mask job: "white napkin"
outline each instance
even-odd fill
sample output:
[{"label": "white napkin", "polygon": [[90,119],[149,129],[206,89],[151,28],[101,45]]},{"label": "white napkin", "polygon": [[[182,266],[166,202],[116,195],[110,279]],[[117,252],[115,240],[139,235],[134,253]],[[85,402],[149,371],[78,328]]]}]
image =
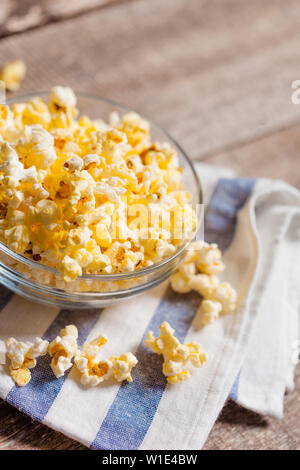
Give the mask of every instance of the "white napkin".
[{"label": "white napkin", "polygon": [[[32,380],[25,388],[17,388],[7,373],[7,366],[0,366],[0,396],[33,418],[95,449],[198,449],[202,447],[230,392],[233,399],[250,409],[281,417],[285,390],[293,387],[293,375],[299,344],[299,315],[300,293],[297,285],[300,272],[300,196],[298,191],[280,181],[254,180],[232,178],[222,179],[224,172],[213,167],[199,165],[198,170],[206,195],[211,195],[205,221],[205,232],[209,241],[217,241],[225,251],[226,277],[239,292],[239,307],[236,313],[224,316],[213,325],[199,329],[199,320],[195,315],[200,299],[197,293],[181,295],[172,292],[166,283],[142,295],[102,310],[70,311],[41,306],[22,299],[4,289],[0,291],[0,340],[11,336],[30,341],[37,335],[51,340],[65,324],[74,323],[79,326],[79,343],[105,333],[110,340],[105,348],[108,356],[126,351],[136,351],[139,362],[133,373],[133,382],[129,384],[104,383],[98,387],[86,390],[78,383],[75,369],[61,379],[55,379],[49,367],[49,357],[42,357],[32,372]],[[200,371],[196,368],[190,380],[176,386],[167,385],[161,371],[161,359],[145,348],[142,340],[150,328],[157,332],[159,324],[165,320],[170,321],[181,341],[198,340],[208,353],[209,361]]]}]

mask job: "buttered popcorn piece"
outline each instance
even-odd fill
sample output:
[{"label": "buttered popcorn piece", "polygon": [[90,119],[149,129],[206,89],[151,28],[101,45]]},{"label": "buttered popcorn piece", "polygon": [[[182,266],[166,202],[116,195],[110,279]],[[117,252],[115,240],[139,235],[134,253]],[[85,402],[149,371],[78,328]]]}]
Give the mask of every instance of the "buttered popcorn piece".
[{"label": "buttered popcorn piece", "polygon": [[52,88],[50,96],[50,102],[54,103],[57,106],[66,109],[70,109],[75,107],[76,105],[76,97],[72,89],[68,87],[56,86]]},{"label": "buttered popcorn piece", "polygon": [[100,360],[89,366],[87,359],[78,357],[75,361],[76,366],[80,373],[80,380],[81,384],[87,387],[94,387],[98,385],[102,382],[107,379],[111,376],[112,367],[112,363],[106,359]]},{"label": "buttered popcorn piece", "polygon": [[222,261],[222,254],[218,247],[216,243],[209,244],[203,241],[193,242],[192,250],[194,251],[198,270],[203,273],[211,275],[216,275],[223,271],[225,267]]},{"label": "buttered popcorn piece", "polygon": [[36,169],[46,169],[56,160],[57,156],[56,151],[54,147],[54,139],[52,135],[46,130],[40,126],[33,126],[31,133],[31,150],[28,161],[35,165]]},{"label": "buttered popcorn piece", "polygon": [[222,304],[219,302],[214,301],[210,300],[203,300],[201,303],[197,313],[201,315],[201,317],[203,325],[207,325],[212,323],[217,320],[222,310]]},{"label": "buttered popcorn piece", "polygon": [[21,81],[25,78],[26,72],[26,67],[25,63],[19,60],[13,60],[15,61],[10,61],[5,64],[2,68],[0,72],[0,79],[4,82],[7,89],[11,91],[15,91],[19,89]]},{"label": "buttered popcorn piece", "polygon": [[112,372],[115,378],[118,382],[125,381],[132,382],[132,378],[131,373],[132,369],[137,365],[138,361],[136,357],[131,352],[126,352],[119,357],[113,355],[110,359],[112,365]]},{"label": "buttered popcorn piece", "polygon": [[197,291],[204,299],[197,312],[202,316],[202,324],[206,325],[216,320],[222,314],[233,312],[236,308],[237,300],[237,294],[233,287],[227,282],[220,282],[217,274],[221,273],[225,267],[221,258],[222,255],[216,244],[209,244],[203,241],[198,241],[191,244],[176,273],[171,276],[171,285],[174,291],[181,293],[187,293],[193,290]]},{"label": "buttered popcorn piece", "polygon": [[7,354],[11,362],[10,367],[10,372],[13,379],[19,386],[24,386],[30,381],[31,375],[29,369],[36,367],[36,358],[37,358],[46,354],[49,345],[48,341],[42,339],[37,337],[33,343],[29,342],[25,342],[19,341],[14,338],[8,338],[6,342]]},{"label": "buttered popcorn piece", "polygon": [[81,351],[77,352],[74,362],[80,374],[80,380],[81,384],[87,387],[93,387],[98,385],[105,380],[110,377],[112,369],[112,363],[108,360],[100,357],[102,347],[106,344],[107,340],[106,336],[100,336],[90,342],[85,342],[82,347]]},{"label": "buttered popcorn piece", "polygon": [[[19,341],[13,338],[8,338],[6,342],[6,348],[4,343],[0,341],[0,364],[5,364],[6,353],[10,360],[10,375],[18,386],[24,386],[30,381],[31,377],[30,369],[34,368],[36,364],[36,358],[44,355],[48,352],[52,358],[51,363],[51,367],[56,378],[63,376],[73,365],[72,361],[74,357],[74,363],[80,375],[80,382],[87,387],[93,387],[113,376],[118,382],[125,381],[132,381],[131,371],[138,361],[132,353],[127,352],[119,356],[113,356],[109,358],[105,358],[101,355],[103,346],[106,344],[107,340],[106,336],[100,336],[89,342],[85,342],[80,351],[77,346],[78,332],[76,325],[68,325],[60,331],[59,335],[51,343],[40,338],[36,338],[34,342],[25,342]],[[1,355],[3,350],[3,358]]]},{"label": "buttered popcorn piece", "polygon": [[237,293],[236,292],[228,282],[223,282],[219,284],[218,284],[216,288],[213,292],[211,297],[213,301],[219,302],[222,306],[222,312],[227,313],[233,312],[236,308],[237,297]]},{"label": "buttered popcorn piece", "polygon": [[51,363],[51,367],[54,375],[58,378],[64,375],[66,371],[72,367],[72,358],[76,355],[77,351],[77,344],[78,332],[77,328],[73,325],[69,325],[62,329],[59,335],[49,344],[48,349],[49,354],[52,358]]},{"label": "buttered popcorn piece", "polygon": [[101,357],[102,348],[106,343],[108,339],[104,336],[100,336],[89,343],[85,342],[81,350],[76,355],[75,360],[75,364],[80,374],[80,381],[84,386],[93,387],[98,385],[105,380],[113,376],[118,382],[126,380],[130,382],[132,381],[131,372],[132,369],[138,362],[135,356],[129,352],[125,353],[118,357],[117,356],[113,356],[108,359]]},{"label": "buttered popcorn piece", "polygon": [[197,343],[193,342],[186,344],[181,344],[179,340],[174,335],[175,330],[171,327],[169,323],[164,321],[159,328],[160,332],[159,338],[155,338],[152,331],[147,332],[147,338],[144,342],[146,346],[150,348],[154,353],[163,355],[164,360],[162,372],[167,377],[167,381],[174,384],[186,380],[190,377],[190,371],[186,368],[190,364],[196,367],[202,367],[207,360],[206,355],[201,346]]},{"label": "buttered popcorn piece", "polygon": [[[172,255],[182,241],[174,236],[178,223],[172,215],[175,209],[183,213],[185,205],[191,201],[191,195],[183,188],[182,173],[175,150],[170,145],[152,141],[148,122],[135,113],[127,113],[122,116],[111,114],[109,123],[84,116],[77,117],[76,96],[69,87],[56,86],[51,90],[49,103],[38,97],[10,106],[0,105],[0,240],[13,250],[27,257],[58,270],[66,282],[72,282],[80,275],[131,272],[148,266]],[[208,249],[203,255],[201,262],[211,272],[220,270],[219,254],[216,249]],[[196,225],[196,216],[191,208],[185,222],[184,234],[192,233]],[[141,208],[152,213],[140,225]]]},{"label": "buttered popcorn piece", "polygon": [[10,369],[11,376],[15,383],[20,387],[27,385],[31,379],[31,373],[29,369],[30,368],[22,367],[21,368],[15,369]]}]

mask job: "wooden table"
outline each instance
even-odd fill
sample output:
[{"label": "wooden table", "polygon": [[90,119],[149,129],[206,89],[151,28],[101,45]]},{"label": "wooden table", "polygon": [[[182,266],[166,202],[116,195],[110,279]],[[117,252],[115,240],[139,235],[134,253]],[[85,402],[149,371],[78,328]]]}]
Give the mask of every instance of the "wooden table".
[{"label": "wooden table", "polygon": [[[291,82],[300,78],[300,4],[298,0],[218,0],[129,0],[125,1],[88,0],[84,2],[55,0],[42,2],[27,0],[1,3],[0,18],[0,61],[21,58],[27,63],[28,73],[19,93],[49,88],[55,84],[69,85],[78,90],[113,98],[138,110],[161,124],[178,140],[193,159],[233,168],[240,175],[280,178],[300,188],[300,106],[291,102]],[[226,404],[205,445],[205,449],[300,449],[300,370],[298,366],[295,391],[287,396],[285,402],[285,418],[280,421],[260,416],[242,409],[230,401]],[[82,449],[82,446],[40,424],[34,423],[4,402],[0,402],[0,449]]]}]

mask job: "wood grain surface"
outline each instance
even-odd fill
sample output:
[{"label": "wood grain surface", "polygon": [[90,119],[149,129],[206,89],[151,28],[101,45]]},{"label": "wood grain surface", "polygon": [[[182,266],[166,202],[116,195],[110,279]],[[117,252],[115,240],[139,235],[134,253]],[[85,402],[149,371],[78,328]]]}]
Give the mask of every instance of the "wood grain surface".
[{"label": "wood grain surface", "polygon": [[[165,127],[194,160],[202,160],[210,164],[227,166],[244,176],[281,178],[300,188],[300,106],[291,103],[291,82],[300,78],[300,4],[298,0],[253,0],[247,2],[240,0],[131,0],[95,10],[86,14],[0,39],[0,61],[21,58],[27,63],[28,74],[20,93],[49,88],[55,84],[70,85],[76,90],[112,98],[136,109]],[[298,367],[296,389],[285,398],[285,418],[280,421],[248,412],[229,401],[214,427],[205,446],[206,449],[300,449],[300,368]],[[80,445],[40,424],[34,423],[4,402],[0,402],[0,449],[81,449]]]},{"label": "wood grain surface", "polygon": [[48,23],[68,18],[106,5],[117,0],[0,0],[0,37],[28,30],[29,29],[42,26]]}]

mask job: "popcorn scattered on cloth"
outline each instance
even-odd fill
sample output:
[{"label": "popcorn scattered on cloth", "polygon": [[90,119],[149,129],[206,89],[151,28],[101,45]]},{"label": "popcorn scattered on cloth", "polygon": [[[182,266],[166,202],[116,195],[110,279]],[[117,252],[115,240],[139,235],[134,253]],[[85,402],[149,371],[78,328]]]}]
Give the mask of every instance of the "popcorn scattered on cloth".
[{"label": "popcorn scattered on cloth", "polygon": [[26,66],[24,62],[20,60],[14,60],[12,61],[6,62],[3,66],[0,71],[0,80],[4,82],[6,89],[10,91],[16,91],[20,88],[20,84],[22,80],[24,80],[26,73]]},{"label": "popcorn scattered on cloth", "polygon": [[198,368],[202,367],[207,360],[206,355],[199,343],[193,342],[186,344],[181,344],[174,335],[174,330],[168,322],[164,321],[159,328],[160,333],[159,337],[155,338],[152,331],[147,332],[147,338],[143,343],[155,353],[163,356],[164,360],[162,371],[166,377],[168,382],[175,384],[179,382],[187,380],[190,376],[190,371],[186,368],[190,364]]},{"label": "popcorn scattered on cloth", "polygon": [[[94,449],[201,449],[228,396],[251,410],[278,417],[282,417],[284,393],[293,388],[293,378],[299,344],[299,315],[300,295],[299,288],[300,266],[296,261],[300,256],[300,193],[292,187],[279,181],[239,179],[214,167],[199,164],[198,169],[206,197],[205,238],[209,243],[217,243],[224,255],[226,279],[238,292],[238,310],[220,317],[208,326],[199,325],[200,294],[194,291],[181,294],[174,292],[167,281],[149,292],[105,308],[86,311],[74,310],[61,310],[32,303],[12,294],[3,286],[0,290],[0,341],[12,336],[26,342],[34,342],[36,336],[51,342],[67,324],[78,326],[77,348],[81,349],[83,344],[105,333],[110,339],[105,348],[107,357],[119,357],[126,351],[132,351],[139,361],[132,371],[133,382],[119,383],[113,380],[87,389],[80,384],[76,367],[68,369],[63,377],[55,378],[50,366],[51,357],[46,355],[37,359],[37,364],[31,371],[31,381],[23,388],[16,387],[8,373],[9,361],[0,367],[0,396],[35,420],[39,421]],[[144,343],[148,331],[152,330],[155,338],[159,337],[159,327],[166,320],[174,330],[180,344],[200,343],[209,356],[204,368],[191,375],[189,380],[175,385],[168,383],[162,371],[163,357],[151,351]],[[217,304],[203,304],[202,309],[208,318],[219,315]]]}]

